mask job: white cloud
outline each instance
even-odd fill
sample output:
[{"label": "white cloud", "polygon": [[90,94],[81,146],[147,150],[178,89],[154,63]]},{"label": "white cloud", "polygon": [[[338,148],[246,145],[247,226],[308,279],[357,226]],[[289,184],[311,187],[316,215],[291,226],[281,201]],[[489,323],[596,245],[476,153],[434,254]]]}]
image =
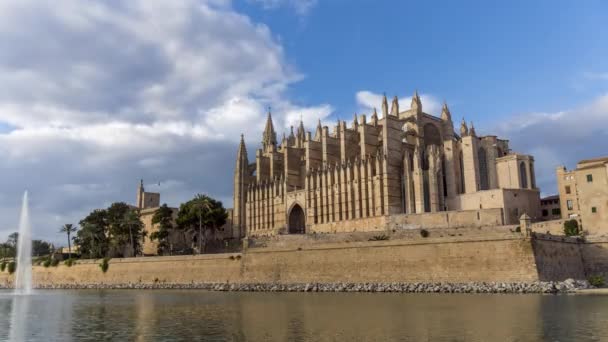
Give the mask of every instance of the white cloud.
[{"label": "white cloud", "polygon": [[152,184],[161,183],[161,199],[175,206],[198,192],[205,192],[227,201],[232,191],[231,174],[240,133],[245,133],[252,152],[259,142],[267,106],[272,105],[277,127],[285,127],[297,112],[302,114],[308,125],[313,116],[326,117],[333,109],[327,104],[315,104],[309,107],[293,104],[285,94],[288,87],[303,77],[285,59],[283,49],[268,28],[235,11],[228,0],[189,0],[177,1],[147,0],[97,2],[34,0],[9,0],[0,3],[0,112],[0,187],[3,193],[0,202],[0,239],[16,227],[21,193],[27,188],[31,189],[32,211],[35,233],[44,238],[58,239],[56,226],[70,222],[75,223],[91,210],[119,200],[133,202],[138,179],[143,178]]},{"label": "white cloud", "polygon": [[543,194],[552,194],[557,193],[555,175],[555,167],[562,165],[572,168],[579,160],[608,155],[608,94],[604,94],[585,105],[578,108],[551,113],[529,113],[517,115],[511,119],[504,122],[496,129],[500,135],[510,140],[511,148],[516,151],[533,155],[535,159],[537,180]]},{"label": "white cloud", "polygon": [[[379,115],[381,115],[382,94],[375,93],[365,90],[357,92],[355,96],[356,101],[360,108],[360,111],[371,113],[375,107],[378,111]],[[434,95],[421,93],[420,95],[423,111],[436,116],[440,114],[442,105],[440,101]],[[411,100],[411,96],[404,96],[406,95],[398,97],[399,101],[400,109],[402,111],[409,108]],[[389,103],[389,112],[391,104],[392,97],[387,96]]]},{"label": "white cloud", "polygon": [[301,15],[305,15],[309,13],[317,4],[319,0],[248,0],[251,2],[260,4],[263,8],[268,9],[274,9],[282,7],[288,7],[293,9],[297,14]]},{"label": "white cloud", "polygon": [[608,72],[584,72],[583,75],[586,79],[593,80],[608,80]]}]

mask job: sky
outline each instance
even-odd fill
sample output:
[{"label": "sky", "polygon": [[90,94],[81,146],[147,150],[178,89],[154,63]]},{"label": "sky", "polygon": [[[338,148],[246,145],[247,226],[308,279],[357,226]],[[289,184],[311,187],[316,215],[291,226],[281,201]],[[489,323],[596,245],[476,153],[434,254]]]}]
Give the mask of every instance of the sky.
[{"label": "sky", "polygon": [[339,119],[351,120],[354,113],[365,114],[378,107],[381,94],[399,97],[403,108],[416,90],[422,95],[423,111],[436,115],[444,100],[448,103],[455,121],[473,121],[479,135],[494,134],[511,141],[512,150],[535,156],[537,181],[543,195],[556,193],[555,168],[563,164],[572,169],[578,160],[608,154],[608,3],[604,1],[395,1],[373,0],[115,0],[97,1],[3,0],[0,7],[0,241],[17,229],[22,193],[28,189],[34,236],[62,244],[63,236],[57,232],[64,223],[77,223],[91,211],[117,201],[134,202],[139,179],[143,179],[147,191],[161,192],[161,201],[175,207],[199,193],[210,194],[231,208],[233,167],[240,134],[244,133],[251,161],[260,141],[268,106],[280,135],[301,118],[311,131],[319,120],[332,125]]}]

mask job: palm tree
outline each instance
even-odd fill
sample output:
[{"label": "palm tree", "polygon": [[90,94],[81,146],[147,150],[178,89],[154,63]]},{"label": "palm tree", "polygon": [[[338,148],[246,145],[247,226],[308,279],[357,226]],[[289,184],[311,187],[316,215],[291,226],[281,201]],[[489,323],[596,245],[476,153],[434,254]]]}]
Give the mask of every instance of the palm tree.
[{"label": "palm tree", "polygon": [[[194,207],[196,208],[199,220],[199,227],[198,236],[199,234],[198,243],[198,250],[199,254],[203,254],[202,247],[204,237],[203,226],[203,215],[208,216],[208,213],[213,209],[213,205],[210,200],[207,196],[198,195],[194,201]],[[205,221],[209,221],[206,218]]]},{"label": "palm tree", "polygon": [[71,240],[70,236],[72,232],[73,233],[77,231],[77,227],[72,224],[64,224],[63,228],[62,226],[59,232],[61,233],[65,233],[67,234],[68,242],[68,247],[69,259],[71,259]]}]

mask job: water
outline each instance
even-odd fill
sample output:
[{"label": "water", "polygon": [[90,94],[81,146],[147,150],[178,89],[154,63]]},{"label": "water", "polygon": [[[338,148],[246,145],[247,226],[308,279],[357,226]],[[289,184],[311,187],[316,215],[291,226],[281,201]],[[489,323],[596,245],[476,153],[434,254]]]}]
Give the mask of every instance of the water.
[{"label": "water", "polygon": [[[32,296],[12,296],[8,291],[0,293],[0,340],[49,341],[561,341],[608,341],[608,296],[572,295],[504,295],[306,293],[244,293],[166,290],[58,291],[36,291]],[[11,315],[18,315],[20,322],[15,327],[11,321]]]},{"label": "water", "polygon": [[30,294],[32,289],[32,256],[31,226],[29,219],[28,197],[28,193],[26,190],[23,197],[19,229],[19,233],[17,249],[17,266],[15,278],[15,292],[23,294]]}]

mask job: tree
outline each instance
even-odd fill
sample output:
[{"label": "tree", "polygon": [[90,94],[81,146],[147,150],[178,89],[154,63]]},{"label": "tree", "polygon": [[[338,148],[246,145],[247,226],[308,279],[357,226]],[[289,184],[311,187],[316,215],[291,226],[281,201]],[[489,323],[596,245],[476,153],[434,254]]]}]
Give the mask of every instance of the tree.
[{"label": "tree", "polygon": [[32,240],[32,254],[35,256],[41,256],[50,255],[51,253],[51,244],[45,241],[39,240]]},{"label": "tree", "polygon": [[17,232],[11,233],[8,237],[7,243],[13,247],[17,248],[18,240],[19,233]]},{"label": "tree", "polygon": [[125,213],[123,217],[122,223],[126,229],[123,229],[126,234],[128,230],[129,243],[131,254],[132,256],[136,256],[141,253],[142,249],[142,240],[145,235],[144,226],[137,211],[133,209],[131,209]]},{"label": "tree", "polygon": [[76,232],[78,230],[77,227],[73,226],[73,224],[64,224],[62,228],[61,228],[59,232],[61,233],[65,233],[67,234],[68,246],[68,258],[71,259],[71,237],[70,239],[71,234]]},{"label": "tree", "polygon": [[564,234],[567,236],[576,236],[580,234],[578,222],[576,219],[572,219],[564,222],[563,227],[564,225]]},{"label": "tree", "polygon": [[79,222],[81,229],[76,234],[74,241],[79,247],[82,256],[87,256],[90,258],[102,258],[107,256],[109,247],[108,236],[108,214],[106,210],[100,209],[93,211],[85,218]]},{"label": "tree", "polygon": [[166,205],[168,204],[164,204],[157,210],[156,210],[152,218],[152,224],[158,225],[159,229],[150,235],[150,240],[158,240],[158,253],[162,255],[166,253],[169,248],[169,242],[168,240],[170,231],[174,229],[173,216],[173,210]]},{"label": "tree", "polygon": [[179,228],[185,231],[196,232],[198,243],[198,252],[203,253],[205,248],[206,236],[208,232],[214,233],[220,227],[225,224],[228,215],[221,202],[214,199],[206,195],[199,194],[193,199],[181,205],[178,214],[177,223]]}]

